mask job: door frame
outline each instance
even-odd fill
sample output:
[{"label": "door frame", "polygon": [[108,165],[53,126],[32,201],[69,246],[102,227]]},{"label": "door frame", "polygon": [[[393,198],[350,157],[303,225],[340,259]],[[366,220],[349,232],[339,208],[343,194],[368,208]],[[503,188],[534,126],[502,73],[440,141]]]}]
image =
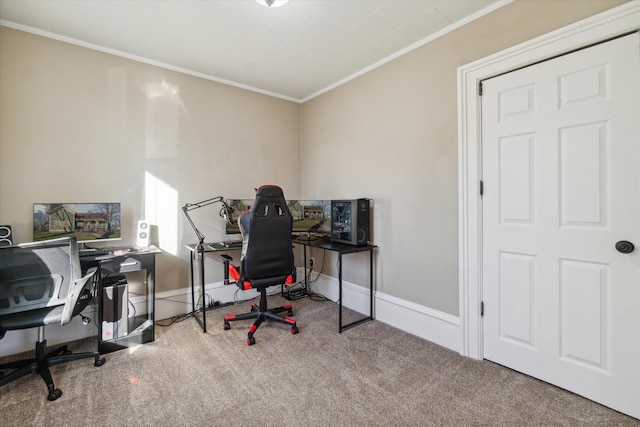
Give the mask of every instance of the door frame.
[{"label": "door frame", "polygon": [[640,29],[640,2],[632,1],[620,6],[460,67],[457,73],[458,99],[458,176],[459,230],[459,304],[461,339],[460,354],[476,359],[483,359],[483,334],[480,310],[482,295],[482,202],[479,191],[482,166],[481,145],[481,102],[479,91],[481,81],[553,57],[636,30]]}]

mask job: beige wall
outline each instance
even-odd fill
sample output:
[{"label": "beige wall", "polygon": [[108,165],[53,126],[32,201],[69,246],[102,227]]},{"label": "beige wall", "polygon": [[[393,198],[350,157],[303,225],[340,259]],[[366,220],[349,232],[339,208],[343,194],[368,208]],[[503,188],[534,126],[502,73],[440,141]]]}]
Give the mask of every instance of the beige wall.
[{"label": "beige wall", "polygon": [[[189,286],[188,255],[183,244],[196,242],[196,238],[179,208],[187,202],[194,202],[217,196],[251,198],[255,187],[267,183],[280,184],[290,197],[300,197],[299,168],[299,105],[278,99],[18,31],[0,26],[0,224],[12,224],[16,242],[31,241],[31,215],[33,202],[86,202],[121,201],[123,210],[123,241],[115,244],[135,244],[135,227],[139,219],[146,218],[154,225],[154,239],[165,252],[158,260],[157,291]],[[209,241],[224,239],[223,222],[218,215],[219,204],[193,211],[193,219]],[[210,282],[222,280],[221,263],[208,260],[207,273]]]},{"label": "beige wall", "polygon": [[[290,198],[344,198],[367,197],[374,199],[374,243],[380,246],[377,257],[377,288],[385,293],[452,314],[458,314],[457,141],[456,71],[459,66],[623,3],[619,1],[549,1],[515,2],[317,98],[300,105],[2,27],[0,31],[0,223],[13,224],[17,241],[30,241],[32,202],[121,201],[123,205],[124,244],[135,243],[133,237],[136,220],[145,218],[155,225],[155,240],[166,251],[158,261],[158,291],[188,287],[188,256],[182,246],[196,239],[179,209],[183,204],[217,196],[251,198],[253,187],[265,183],[279,183]],[[222,222],[217,216],[217,205],[192,212],[195,221],[210,241],[224,238]],[[361,255],[345,256],[345,280],[365,284],[368,276]],[[218,281],[222,273],[218,262],[208,261],[208,281]],[[335,271],[335,259],[329,260],[326,271]]]},{"label": "beige wall", "polygon": [[[384,293],[452,314],[458,314],[458,267],[457,98],[456,77],[457,67],[494,53],[620,4],[625,1],[517,1],[498,10],[334,90],[303,104],[301,115],[302,192],[308,198],[336,198],[367,197],[374,199],[374,243],[378,245],[377,289]],[[366,284],[366,269],[347,266],[344,279]]]}]

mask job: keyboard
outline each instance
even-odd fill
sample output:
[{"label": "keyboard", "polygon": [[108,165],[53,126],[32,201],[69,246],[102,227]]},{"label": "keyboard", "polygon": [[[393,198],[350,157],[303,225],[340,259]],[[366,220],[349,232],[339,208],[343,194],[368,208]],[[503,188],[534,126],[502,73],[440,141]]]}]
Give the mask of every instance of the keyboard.
[{"label": "keyboard", "polygon": [[231,249],[241,249],[242,247],[242,240],[228,240],[226,241],[222,241],[218,242],[210,243],[207,244],[208,247],[215,251]]},{"label": "keyboard", "polygon": [[91,248],[87,248],[83,249],[79,249],[79,256],[82,257],[86,257],[90,256],[93,257],[107,255],[111,254],[111,250],[109,249],[105,249],[99,248],[101,249]]},{"label": "keyboard", "polygon": [[225,241],[221,241],[220,244],[225,247],[230,248],[241,248],[243,243],[243,241],[241,240],[227,240]]}]

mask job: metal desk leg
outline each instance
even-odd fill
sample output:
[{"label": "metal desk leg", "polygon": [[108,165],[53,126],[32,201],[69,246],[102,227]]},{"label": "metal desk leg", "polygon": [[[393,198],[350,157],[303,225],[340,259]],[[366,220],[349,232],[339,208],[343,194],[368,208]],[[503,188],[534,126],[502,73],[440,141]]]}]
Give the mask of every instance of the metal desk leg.
[{"label": "metal desk leg", "polygon": [[307,291],[308,293],[307,272],[307,246],[305,245],[303,245],[304,261],[304,285],[305,291]]},{"label": "metal desk leg", "polygon": [[342,253],[338,251],[339,269],[338,273],[339,277],[339,333],[342,333],[343,328],[342,319],[343,297],[343,290],[342,267]]},{"label": "metal desk leg", "polygon": [[193,259],[196,255],[195,252],[191,252],[191,256],[189,259],[189,264],[191,268],[191,309],[193,313],[193,317],[198,318],[196,308],[196,284],[194,279],[193,268]]},{"label": "metal desk leg", "polygon": [[339,253],[339,280],[340,302],[339,325],[339,333],[346,329],[364,322],[370,320],[374,320],[373,311],[373,247],[370,250],[370,300],[369,304],[370,308],[370,312],[369,315],[360,319],[347,324],[343,326],[342,319],[342,255],[343,254]]},{"label": "metal desk leg", "polygon": [[373,249],[372,249],[368,252],[370,252],[370,320],[374,320],[374,297],[373,292],[374,294],[373,273],[374,269],[373,268]]},{"label": "metal desk leg", "polygon": [[[191,275],[192,300],[193,316],[199,324],[203,330],[203,332],[206,332],[206,315],[205,304],[204,297],[205,299],[204,272],[204,266],[203,253],[194,250],[190,259]],[[199,263],[199,272],[200,280],[202,288],[202,295],[203,301],[202,306],[203,310],[203,316],[202,321],[198,316],[198,309],[195,296],[195,285],[193,265],[193,261],[194,257],[198,257]]]},{"label": "metal desk leg", "polygon": [[190,256],[190,272],[191,286],[192,302],[192,306],[193,314],[195,317],[196,313],[195,290],[194,274],[193,267],[193,262],[195,255],[196,254],[192,252]]},{"label": "metal desk leg", "polygon": [[201,283],[202,309],[202,329],[206,334],[206,315],[205,292],[204,256],[204,253],[200,253],[199,261],[200,263],[200,279]]}]

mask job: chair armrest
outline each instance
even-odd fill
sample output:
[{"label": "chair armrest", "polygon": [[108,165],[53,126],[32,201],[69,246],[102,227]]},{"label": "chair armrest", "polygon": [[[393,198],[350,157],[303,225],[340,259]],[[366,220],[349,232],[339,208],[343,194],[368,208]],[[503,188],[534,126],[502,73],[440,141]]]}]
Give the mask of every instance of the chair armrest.
[{"label": "chair armrest", "polygon": [[77,303],[82,291],[86,285],[92,278],[96,274],[97,268],[95,267],[91,267],[83,277],[74,281],[70,285],[70,290],[64,307],[61,322],[61,326],[70,322],[73,315],[74,309]]}]

